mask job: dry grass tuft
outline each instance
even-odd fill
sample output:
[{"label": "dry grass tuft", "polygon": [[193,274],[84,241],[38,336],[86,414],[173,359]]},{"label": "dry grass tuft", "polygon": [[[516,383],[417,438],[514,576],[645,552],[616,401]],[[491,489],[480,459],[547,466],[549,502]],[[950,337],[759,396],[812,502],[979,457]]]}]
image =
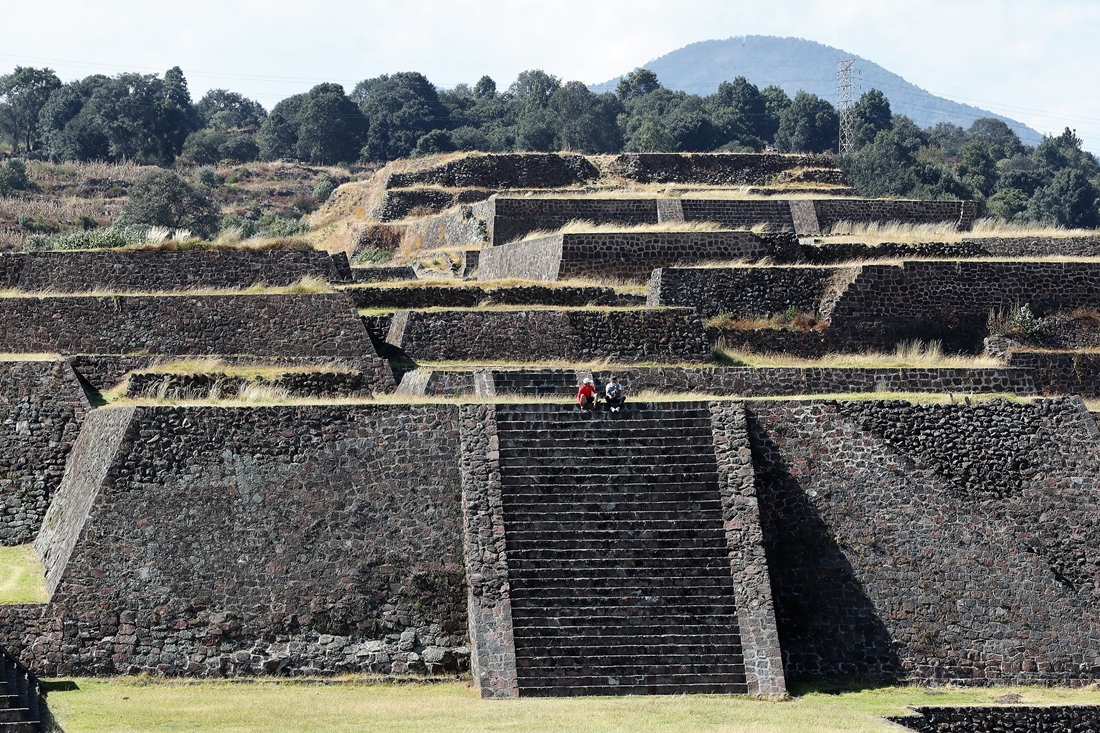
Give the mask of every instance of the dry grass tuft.
[{"label": "dry grass tuft", "polygon": [[920,242],[958,242],[964,239],[988,237],[1064,237],[1099,236],[1100,230],[1068,229],[1032,223],[1007,223],[999,220],[982,218],[976,221],[971,231],[957,231],[951,223],[915,224],[895,222],[881,223],[850,222],[846,221],[837,222],[830,230],[827,241],[850,241],[876,245],[885,242],[915,243]]},{"label": "dry grass tuft", "polygon": [[818,359],[805,359],[779,354],[758,354],[731,348],[720,348],[723,358],[752,367],[806,367],[889,368],[995,368],[1004,366],[1004,362],[994,357],[979,355],[944,354],[940,341],[922,342],[918,340],[901,342],[893,354],[870,351],[856,354],[830,354]]}]

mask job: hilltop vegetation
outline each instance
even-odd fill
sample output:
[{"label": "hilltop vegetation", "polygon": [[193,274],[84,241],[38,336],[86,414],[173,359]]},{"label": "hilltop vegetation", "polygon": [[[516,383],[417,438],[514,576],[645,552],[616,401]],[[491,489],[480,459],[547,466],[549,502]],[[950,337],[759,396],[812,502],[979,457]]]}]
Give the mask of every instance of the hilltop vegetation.
[{"label": "hilltop vegetation", "polygon": [[[721,84],[715,93],[704,96],[666,89],[654,73],[641,68],[620,81],[614,92],[595,94],[579,81],[565,82],[541,70],[525,71],[504,91],[489,77],[441,91],[419,72],[405,72],[363,80],[348,93],[338,84],[326,83],[277,103],[269,113],[258,103],[228,90],[214,89],[194,104],[182,71],[177,66],[162,75],[96,75],[64,84],[51,70],[20,67],[0,78],[0,131],[12,154],[59,163],[98,161],[193,168],[204,186],[212,189],[220,170],[258,161],[298,161],[314,166],[377,166],[396,159],[460,151],[574,151],[583,153],[748,151],[823,152],[835,150],[839,129],[839,114],[826,99],[801,91],[792,98],[777,85],[760,89],[742,77]],[[946,122],[923,130],[907,117],[893,114],[887,96],[875,88],[863,94],[855,110],[857,152],[840,162],[855,187],[864,196],[982,200],[993,217],[1071,227],[1094,227],[1100,224],[1100,164],[1071,129],[1029,148],[1001,119],[979,119],[967,129]],[[0,170],[0,196],[33,190],[33,177],[13,161]],[[339,181],[330,175],[327,182],[317,181],[316,200],[323,200]],[[258,219],[245,210],[232,225],[248,227]]]}]

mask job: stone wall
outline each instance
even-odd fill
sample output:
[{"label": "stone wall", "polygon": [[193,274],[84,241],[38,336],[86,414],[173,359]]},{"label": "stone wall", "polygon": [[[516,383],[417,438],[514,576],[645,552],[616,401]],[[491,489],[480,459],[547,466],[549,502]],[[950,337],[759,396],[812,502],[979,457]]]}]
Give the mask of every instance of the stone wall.
[{"label": "stone wall", "polygon": [[418,279],[413,266],[395,266],[393,267],[355,267],[351,268],[353,282],[357,284]]},{"label": "stone wall", "polygon": [[882,223],[891,222],[918,224],[953,223],[958,230],[969,231],[980,213],[980,204],[974,201],[926,201],[902,200],[835,199],[820,199],[813,201],[821,231],[827,231],[840,221],[869,223],[874,222]]},{"label": "stone wall", "polygon": [[135,373],[128,376],[125,392],[126,397],[163,397],[176,400],[181,399],[234,398],[250,387],[284,390],[291,398],[362,399],[371,397],[376,375],[366,374],[355,371],[303,371],[253,377],[214,372],[187,374],[157,372],[153,371]]},{"label": "stone wall", "polygon": [[711,353],[702,325],[690,309],[632,309],[594,310],[572,309],[568,310],[488,310],[400,311],[392,321],[387,341],[416,361],[490,361],[511,360],[522,362],[563,359],[578,360],[611,359],[628,362],[655,361],[695,362],[710,361]]},{"label": "stone wall", "polygon": [[[35,543],[47,566],[52,598],[33,620],[23,609],[6,610],[1,636],[5,645],[30,661],[39,675],[152,673],[197,676],[269,674],[460,672],[468,665],[457,406],[351,406],[236,409],[159,407],[96,411],[102,439],[88,442],[88,450],[106,449],[108,459],[83,480],[68,477],[50,511],[50,529]],[[93,465],[93,455],[73,465]]]},{"label": "stone wall", "polygon": [[890,392],[1035,395],[1039,393],[1032,369],[1006,367],[966,369],[962,368],[741,367],[624,367],[592,370],[550,369],[500,370],[496,369],[456,370],[421,368],[405,376],[399,388],[400,393],[445,396],[474,395],[481,397],[531,394],[573,396],[583,378],[592,378],[600,391],[615,375],[631,399],[645,390],[663,393],[701,393],[724,396],[768,397],[827,394]]},{"label": "stone wall", "polygon": [[1100,540],[1094,517],[1100,508],[1100,430],[1079,399],[1066,398],[1022,404],[997,401],[973,405],[916,405],[900,402],[755,402],[748,409],[762,526],[788,683],[851,679],[874,681],[915,680],[972,684],[1009,683],[1090,683],[1100,677],[1100,647],[1097,623],[1097,559],[1091,550]]},{"label": "stone wall", "polygon": [[471,154],[419,170],[392,172],[385,183],[387,189],[423,186],[494,188],[549,188],[571,186],[599,176],[599,172],[584,156],[568,154],[527,153]]},{"label": "stone wall", "polygon": [[60,483],[66,460],[90,405],[70,365],[64,360],[50,361],[0,361],[0,545],[16,545],[31,541],[37,533],[51,498]]},{"label": "stone wall", "polygon": [[468,609],[471,649],[471,674],[483,697],[503,699],[518,697],[515,651],[511,614],[510,588],[501,487],[501,472],[495,407],[487,405],[462,406],[460,414],[462,502],[465,523],[463,534],[468,583]]},{"label": "stone wall", "polygon": [[772,249],[757,236],[747,231],[703,231],[699,232],[633,232],[561,234],[484,249],[479,266],[479,280],[519,277],[530,279],[555,280],[594,278],[615,278],[623,280],[647,280],[655,268],[706,261],[733,260],[758,260]]},{"label": "stone wall", "polygon": [[53,252],[0,255],[0,280],[7,261],[19,260],[23,262],[17,283],[7,286],[30,292],[75,293],[102,291],[116,293],[135,292],[156,293],[200,289],[240,290],[259,284],[274,286],[289,285],[307,276],[330,282],[343,282],[344,278],[328,253],[320,251],[205,250],[173,252],[108,250],[104,251]]},{"label": "stone wall", "polygon": [[490,241],[490,201],[477,204],[460,206],[451,211],[436,215],[408,221],[402,225],[401,246],[410,251],[439,249],[449,247],[479,247]]},{"label": "stone wall", "polygon": [[489,240],[495,245],[506,244],[515,241],[536,230],[555,231],[575,220],[582,220],[600,224],[618,224],[629,226],[658,223],[656,203],[655,199],[629,198],[620,199],[571,197],[565,198],[531,197],[509,197],[495,196],[489,200],[488,232]]},{"label": "stone wall", "polygon": [[1092,236],[1082,237],[977,237],[964,239],[963,244],[976,245],[989,255],[1007,257],[1057,256],[1088,257],[1100,256],[1100,237]]},{"label": "stone wall", "polygon": [[738,200],[682,198],[680,202],[684,222],[713,222],[729,228],[750,228],[763,224],[774,230],[794,231],[794,222],[789,202],[785,200]]},{"label": "stone wall", "polygon": [[1043,394],[1077,394],[1087,398],[1100,397],[1100,352],[1009,351],[1007,355],[1007,363],[1013,367],[1028,369],[1034,373],[1037,385]]},{"label": "stone wall", "polygon": [[654,270],[650,280],[647,304],[652,307],[669,305],[695,307],[704,318],[727,314],[738,319],[764,318],[793,309],[801,313],[816,313],[833,279],[844,273],[840,268],[816,267],[733,267],[729,268],[663,268]]},{"label": "stone wall", "polygon": [[619,305],[619,297],[612,287],[578,287],[520,286],[495,287],[489,286],[435,286],[425,285],[405,287],[366,287],[348,288],[344,290],[353,300],[358,308],[392,308],[475,307],[482,303],[489,305],[533,305],[579,307],[590,305]]},{"label": "stone wall", "polygon": [[760,519],[744,404],[714,402],[710,404],[713,440],[722,506],[722,516],[734,585],[738,622],[748,693],[754,695],[783,695],[787,693]]},{"label": "stone wall", "polygon": [[351,300],[344,294],[296,294],[288,295],[188,296],[153,297],[147,296],[96,297],[80,296],[0,298],[0,349],[18,353],[214,355],[299,356],[349,358],[368,358],[375,354]]},{"label": "stone wall", "polygon": [[435,188],[404,188],[386,191],[380,205],[368,217],[383,222],[397,221],[412,215],[422,215],[433,212],[441,212],[455,205],[456,192]]},{"label": "stone wall", "polygon": [[771,183],[778,173],[802,167],[836,168],[832,158],[826,155],[803,155],[735,153],[702,153],[688,154],[666,153],[626,153],[615,156],[609,168],[610,173],[643,183],[679,183],[723,186],[761,185]]},{"label": "stone wall", "polygon": [[1100,729],[1100,706],[1013,706],[934,707],[918,707],[913,709],[914,715],[886,717],[891,721],[907,728],[925,733],[970,733],[974,731],[1025,731],[1029,733],[1079,733]]},{"label": "stone wall", "polygon": [[895,265],[862,265],[856,275],[830,306],[826,304],[820,309],[822,317],[829,321],[833,339],[850,341],[851,347],[895,343],[900,340],[939,338],[947,345],[964,350],[980,349],[990,311],[1028,304],[1038,315],[1058,310],[1100,306],[1100,262],[988,261],[913,261]]}]

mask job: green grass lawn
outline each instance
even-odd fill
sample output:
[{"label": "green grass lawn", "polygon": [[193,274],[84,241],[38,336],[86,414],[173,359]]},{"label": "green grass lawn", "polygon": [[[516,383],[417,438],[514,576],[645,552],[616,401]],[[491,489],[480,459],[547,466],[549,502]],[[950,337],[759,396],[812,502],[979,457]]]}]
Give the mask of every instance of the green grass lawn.
[{"label": "green grass lawn", "polygon": [[48,599],[45,581],[45,571],[31,544],[21,546],[7,547],[0,546],[0,605],[36,603],[45,603]]},{"label": "green grass lawn", "polygon": [[1100,704],[1100,691],[1093,687],[1077,690],[1042,688],[927,689],[908,687],[828,694],[812,691],[781,702],[722,696],[607,697],[483,701],[467,681],[432,684],[384,684],[349,681],[323,683],[261,681],[227,682],[150,681],[138,678],[74,679],[76,689],[51,691],[48,704],[64,733],[154,731],[282,732],[361,731],[440,733],[480,731],[625,731],[747,731],[755,733],[790,731],[891,731],[881,716],[905,714],[907,706],[975,704],[993,704],[1002,694],[1020,694],[1019,704]]}]

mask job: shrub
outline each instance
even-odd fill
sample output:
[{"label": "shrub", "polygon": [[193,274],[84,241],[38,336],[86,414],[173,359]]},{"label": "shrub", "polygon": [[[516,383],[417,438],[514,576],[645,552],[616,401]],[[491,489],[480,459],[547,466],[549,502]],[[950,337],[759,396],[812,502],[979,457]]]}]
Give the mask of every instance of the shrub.
[{"label": "shrub", "polygon": [[27,176],[25,162],[20,159],[10,159],[4,166],[0,166],[0,195],[7,195],[14,191],[23,191],[33,188],[33,184]]},{"label": "shrub", "polygon": [[255,236],[259,229],[256,221],[233,214],[229,214],[222,218],[219,224],[219,230],[223,232],[236,229],[241,239],[246,239]]},{"label": "shrub", "polygon": [[313,189],[313,197],[319,202],[324,202],[332,193],[336,187],[335,183],[332,178],[327,175],[322,175],[318,180]]},{"label": "shrub", "polygon": [[42,235],[32,235],[27,238],[23,249],[29,252],[56,250],[75,250],[123,247],[143,243],[147,234],[147,228],[139,227],[111,226],[113,227],[68,232],[54,236]]},{"label": "shrub", "polygon": [[216,175],[214,169],[208,166],[203,166],[198,169],[195,174],[195,179],[198,183],[207,188],[210,189],[216,188],[218,184]]},{"label": "shrub", "polygon": [[289,237],[310,232],[311,228],[308,222],[301,220],[281,217],[271,214],[266,214],[259,219],[259,234],[266,238]]},{"label": "shrub", "polygon": [[1042,331],[1043,327],[1042,319],[1035,315],[1028,304],[1016,306],[1007,312],[1002,308],[991,310],[987,320],[987,329],[990,335],[1004,335],[1028,337],[1033,337]]},{"label": "shrub", "polygon": [[366,248],[355,254],[352,260],[352,265],[380,265],[391,261],[395,253],[384,250],[372,248]]}]

